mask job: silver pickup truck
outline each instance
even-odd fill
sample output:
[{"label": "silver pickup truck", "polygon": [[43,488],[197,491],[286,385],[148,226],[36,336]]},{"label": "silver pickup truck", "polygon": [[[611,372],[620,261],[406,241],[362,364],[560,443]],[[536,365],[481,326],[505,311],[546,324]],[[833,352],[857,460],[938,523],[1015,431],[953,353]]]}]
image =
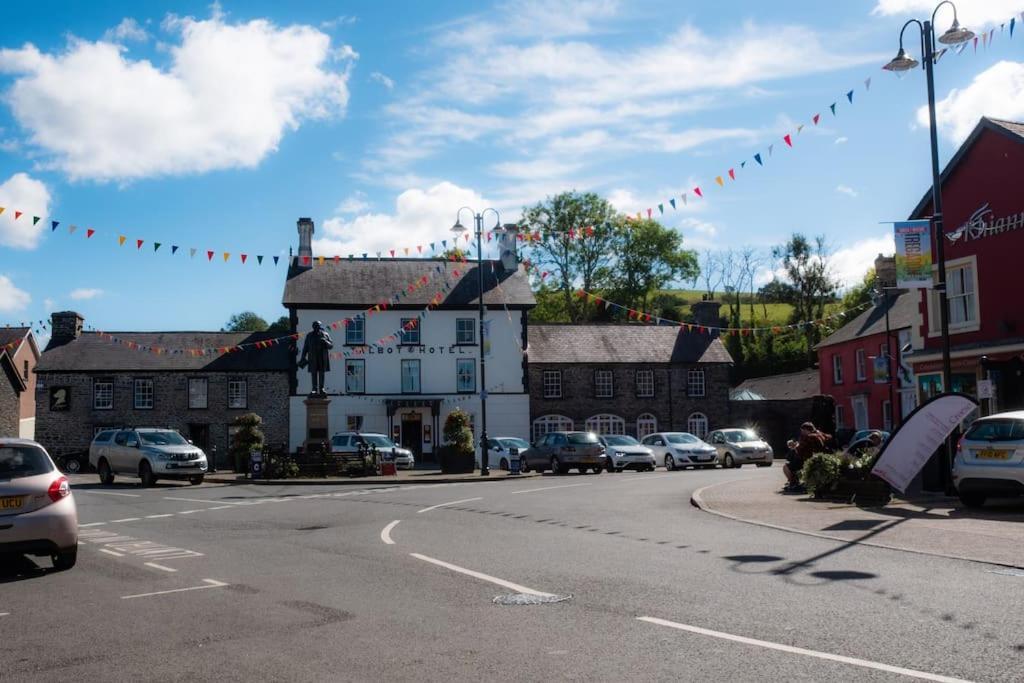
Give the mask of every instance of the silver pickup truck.
[{"label": "silver pickup truck", "polygon": [[191,443],[174,430],[168,429],[139,427],[100,431],[91,443],[89,451],[89,463],[98,472],[101,483],[111,484],[116,474],[139,477],[143,486],[151,486],[159,479],[187,480],[194,485],[201,484],[208,469],[207,457],[203,451]]}]

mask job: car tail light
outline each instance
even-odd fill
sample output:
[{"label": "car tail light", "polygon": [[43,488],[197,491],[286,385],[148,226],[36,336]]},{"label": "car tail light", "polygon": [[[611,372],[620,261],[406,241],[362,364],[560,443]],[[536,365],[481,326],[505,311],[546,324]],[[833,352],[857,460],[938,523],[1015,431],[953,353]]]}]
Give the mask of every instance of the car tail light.
[{"label": "car tail light", "polygon": [[61,477],[50,484],[47,494],[52,502],[57,502],[71,494],[70,487],[68,479],[65,477]]}]

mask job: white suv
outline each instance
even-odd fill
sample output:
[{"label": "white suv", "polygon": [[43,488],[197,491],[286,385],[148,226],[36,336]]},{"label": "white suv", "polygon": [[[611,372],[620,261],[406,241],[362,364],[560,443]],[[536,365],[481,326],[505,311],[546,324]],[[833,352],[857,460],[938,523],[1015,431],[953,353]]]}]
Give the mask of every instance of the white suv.
[{"label": "white suv", "polygon": [[174,430],[157,428],[125,428],[118,430],[107,430],[99,432],[91,443],[89,451],[89,463],[98,471],[101,484],[112,484],[115,475],[138,476],[145,487],[151,486],[159,479],[187,480],[194,485],[201,484],[208,469],[206,454]]},{"label": "white suv", "polygon": [[962,502],[969,507],[981,507],[989,497],[1024,495],[1024,410],[993,415],[976,420],[960,440],[953,466],[953,481]]}]

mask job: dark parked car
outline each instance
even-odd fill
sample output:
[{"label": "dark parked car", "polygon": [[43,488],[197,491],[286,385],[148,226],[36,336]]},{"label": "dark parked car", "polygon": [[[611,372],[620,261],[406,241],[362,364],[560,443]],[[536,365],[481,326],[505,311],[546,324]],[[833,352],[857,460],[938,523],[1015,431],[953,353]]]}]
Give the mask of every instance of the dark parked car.
[{"label": "dark parked car", "polygon": [[570,468],[577,468],[581,474],[591,470],[599,474],[606,468],[607,460],[604,447],[596,434],[589,432],[551,432],[542,437],[527,453],[527,457],[521,462],[522,471],[534,470],[540,472],[550,469],[554,474],[566,474]]}]

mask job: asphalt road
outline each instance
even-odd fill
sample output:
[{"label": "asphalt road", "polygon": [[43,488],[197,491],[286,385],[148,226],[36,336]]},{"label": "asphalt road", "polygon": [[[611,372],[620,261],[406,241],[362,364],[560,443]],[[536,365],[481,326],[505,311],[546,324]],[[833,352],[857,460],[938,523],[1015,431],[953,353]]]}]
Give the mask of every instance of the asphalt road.
[{"label": "asphalt road", "polygon": [[[731,680],[1022,680],[1024,666],[1024,577],[997,572],[997,567],[828,541],[719,518],[690,507],[690,493],[699,487],[736,477],[781,476],[779,469],[551,476],[510,482],[372,487],[210,485],[98,486],[93,475],[73,478],[83,536],[77,567],[65,573],[50,572],[48,560],[20,560],[0,574],[0,679],[104,681],[185,680],[475,680]],[[495,605],[494,597],[525,592],[572,598],[542,605]]]}]

